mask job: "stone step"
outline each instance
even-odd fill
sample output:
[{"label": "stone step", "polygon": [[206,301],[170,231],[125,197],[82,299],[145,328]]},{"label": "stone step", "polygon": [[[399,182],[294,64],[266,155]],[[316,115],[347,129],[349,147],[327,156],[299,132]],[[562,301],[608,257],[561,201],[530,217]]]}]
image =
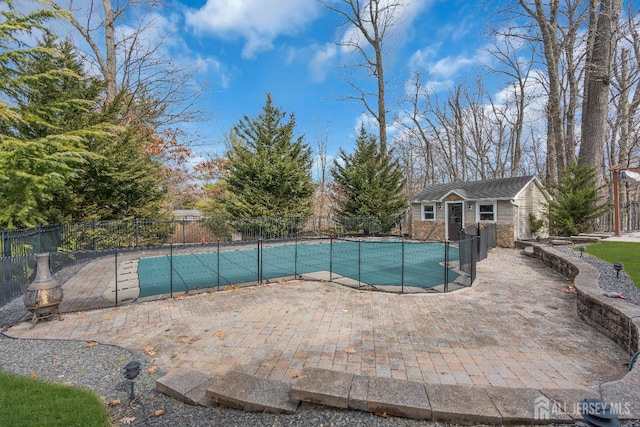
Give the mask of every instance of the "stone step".
[{"label": "stone step", "polygon": [[425,388],[425,384],[411,381],[387,378],[369,377],[367,400],[367,408],[369,412],[378,413],[409,418],[425,420],[431,420],[432,412]]},{"label": "stone step", "polygon": [[351,388],[354,375],[349,373],[317,368],[304,368],[291,387],[291,398],[307,402],[340,408],[349,408],[349,395]]},{"label": "stone step", "polygon": [[485,389],[492,403],[501,415],[502,420],[501,424],[510,425],[544,424],[557,423],[570,423],[574,420],[560,408],[556,411],[553,410],[550,400],[537,389],[521,388],[491,387]]},{"label": "stone step", "polygon": [[526,389],[459,385],[427,384],[404,380],[363,376],[317,368],[304,368],[291,387],[291,397],[306,402],[402,417],[465,425],[487,424],[489,425],[570,423],[581,419],[580,414],[576,412],[578,402],[587,397],[598,397],[592,390],[584,389]]},{"label": "stone step", "polygon": [[218,404],[211,401],[206,395],[206,390],[216,382],[215,378],[209,377],[198,371],[186,367],[175,370],[156,380],[156,389],[159,391],[187,404],[201,406],[214,407]]},{"label": "stone step", "polygon": [[427,420],[431,419],[431,410],[425,389],[424,384],[410,381],[361,376],[343,372],[334,371],[318,368],[304,368],[301,373],[291,387],[291,397],[303,401],[341,408],[348,408],[395,416]]},{"label": "stone step", "polygon": [[226,406],[250,412],[265,412],[277,414],[291,414],[295,413],[300,402],[290,398],[291,385],[285,383],[258,377],[240,372],[231,371],[218,378],[206,391],[207,397],[213,401]]},{"label": "stone step", "polygon": [[[570,423],[581,420],[577,405],[582,399],[599,396],[591,389],[535,389],[432,384],[397,379],[372,377],[318,368],[304,368],[292,384],[267,379],[236,371],[230,371],[218,378],[211,378],[199,372],[186,368],[181,368],[157,380],[157,390],[189,404],[208,406],[222,405],[251,412],[265,412],[279,414],[294,414],[302,401],[338,408],[347,408],[392,416],[464,425],[496,425]],[[620,401],[621,396],[638,395],[637,384],[624,383],[622,389],[618,383],[611,383],[604,394],[612,402]],[[638,405],[631,405],[629,412],[631,417],[638,417]]]},{"label": "stone step", "polygon": [[491,400],[485,389],[480,387],[436,384],[431,384],[426,386],[427,393],[432,412],[432,420],[438,422],[468,425],[480,424],[487,425],[501,425],[503,420],[501,414]]}]

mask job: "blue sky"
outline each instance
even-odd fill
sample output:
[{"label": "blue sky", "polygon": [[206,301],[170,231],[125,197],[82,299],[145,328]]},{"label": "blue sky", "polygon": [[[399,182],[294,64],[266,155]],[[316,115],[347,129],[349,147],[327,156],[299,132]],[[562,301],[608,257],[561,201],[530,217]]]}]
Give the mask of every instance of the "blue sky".
[{"label": "blue sky", "polygon": [[[296,116],[298,133],[304,134],[309,144],[315,148],[318,137],[328,129],[328,154],[335,157],[340,146],[350,152],[356,130],[363,119],[364,107],[360,102],[338,100],[352,93],[343,78],[345,70],[342,65],[349,61],[349,55],[336,45],[349,27],[340,26],[341,18],[320,5],[317,0],[180,0],[178,5],[166,10],[175,26],[174,35],[179,38],[183,56],[200,61],[199,80],[207,83],[207,92],[200,105],[207,110],[208,121],[196,125],[205,137],[209,149],[221,151],[219,144],[226,132],[245,115],[252,117],[259,113],[267,92],[271,93],[276,104]],[[487,18],[492,15],[485,2],[426,0],[413,0],[401,9],[403,14],[386,57],[387,73],[390,82],[389,101],[396,102],[402,95],[402,88],[412,68],[418,67],[427,73],[434,89],[446,93],[447,87],[462,79],[469,78],[482,59]],[[391,112],[387,120],[394,120]]]},{"label": "blue sky", "polygon": [[[266,93],[271,93],[276,105],[296,116],[298,135],[303,134],[308,144],[315,150],[319,139],[327,134],[327,155],[336,157],[340,147],[350,153],[360,124],[367,120],[362,102],[339,100],[354,93],[343,77],[355,69],[343,67],[354,60],[354,56],[336,44],[353,28],[341,24],[342,17],[324,8],[318,0],[172,0],[162,9],[134,9],[119,22],[117,34],[129,35],[145,22],[153,22],[146,34],[151,45],[164,39],[160,53],[183,69],[198,69],[193,79],[207,88],[195,107],[205,111],[205,121],[183,125],[185,129],[202,135],[199,151],[223,155],[225,134],[245,115],[255,118],[264,104]],[[426,77],[432,93],[443,98],[456,83],[474,79],[487,57],[483,50],[488,44],[486,35],[488,19],[495,19],[496,9],[503,0],[464,1],[460,0],[400,0],[405,5],[398,9],[398,21],[385,54],[385,70],[387,78],[388,123],[392,126],[394,117],[400,110],[405,86],[413,70],[420,70]],[[90,51],[73,28],[58,20],[56,33],[73,37],[83,50]],[[87,3],[75,1],[73,5],[80,20],[85,19]],[[358,86],[373,85],[374,79],[357,80]],[[56,0],[64,7],[70,0]],[[500,88],[487,87],[497,93]]]}]

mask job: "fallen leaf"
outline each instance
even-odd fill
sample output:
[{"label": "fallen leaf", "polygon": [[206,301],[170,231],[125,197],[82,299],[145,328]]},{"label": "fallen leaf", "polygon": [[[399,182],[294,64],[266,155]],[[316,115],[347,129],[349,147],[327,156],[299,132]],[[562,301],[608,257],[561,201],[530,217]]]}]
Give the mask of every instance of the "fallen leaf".
[{"label": "fallen leaf", "polygon": [[196,337],[192,337],[190,341],[193,342],[194,342],[198,341],[202,339],[200,336],[194,336]]},{"label": "fallen leaf", "polygon": [[374,413],[374,415],[385,418],[389,418],[389,415],[385,412],[377,412],[379,413]]},{"label": "fallen leaf", "polygon": [[448,371],[441,371],[441,374],[448,374]]},{"label": "fallen leaf", "polygon": [[239,289],[234,285],[230,285],[225,288],[228,290],[234,290]]},{"label": "fallen leaf", "polygon": [[121,404],[121,400],[119,399],[115,399],[112,401],[107,403],[107,406],[112,407],[116,406]]},{"label": "fallen leaf", "polygon": [[113,320],[113,317],[109,316],[110,317],[105,317],[105,320]]},{"label": "fallen leaf", "polygon": [[52,358],[56,360],[60,359],[59,358],[59,356],[57,355],[53,355]]},{"label": "fallen leaf", "polygon": [[358,352],[353,348],[348,348],[344,351],[348,354],[355,354]]},{"label": "fallen leaf", "polygon": [[75,315],[82,315],[86,313],[83,311],[79,311],[75,313],[77,314]]},{"label": "fallen leaf", "polygon": [[176,300],[183,300],[185,297],[183,295],[180,295],[173,298]]},{"label": "fallen leaf", "polygon": [[144,352],[148,355],[152,356],[155,355],[155,348],[152,346],[148,346],[144,348]]},{"label": "fallen leaf", "polygon": [[119,421],[123,424],[128,425],[134,422],[136,418],[134,417],[126,417],[124,418],[123,418]]},{"label": "fallen leaf", "polygon": [[89,348],[96,346],[98,343],[96,341],[93,341],[89,342],[82,347]]},{"label": "fallen leaf", "polygon": [[224,338],[226,336],[226,332],[221,332],[219,334],[218,332],[218,336],[221,338]]},{"label": "fallen leaf", "polygon": [[188,337],[183,337],[179,339],[179,342],[183,344],[189,343],[190,341]]},{"label": "fallen leaf", "polygon": [[158,367],[156,366],[152,366],[147,369],[148,374],[149,373],[153,373],[157,371]]},{"label": "fallen leaf", "polygon": [[163,409],[158,409],[154,411],[154,415],[157,417],[161,416],[165,414],[165,410]]},{"label": "fallen leaf", "polygon": [[30,375],[31,378],[34,378],[38,376],[39,375],[35,372],[31,372]]}]

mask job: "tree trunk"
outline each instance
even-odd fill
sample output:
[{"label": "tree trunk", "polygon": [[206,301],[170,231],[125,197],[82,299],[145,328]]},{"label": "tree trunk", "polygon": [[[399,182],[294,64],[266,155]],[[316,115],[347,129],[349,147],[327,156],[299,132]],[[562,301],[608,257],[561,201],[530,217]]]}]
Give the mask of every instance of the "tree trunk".
[{"label": "tree trunk", "polygon": [[609,91],[611,76],[611,65],[613,48],[615,44],[614,36],[617,30],[618,20],[622,5],[621,0],[602,0],[594,39],[593,50],[590,63],[586,63],[587,87],[587,101],[583,107],[582,120],[582,141],[579,156],[579,163],[600,168],[604,159],[604,140],[606,133],[607,125],[606,121],[609,102]]},{"label": "tree trunk", "polygon": [[383,57],[381,49],[381,46],[375,46],[376,58],[376,73],[378,93],[377,100],[378,113],[377,116],[379,128],[379,136],[381,152],[385,156],[387,153],[386,106],[385,102],[385,83],[384,78]]},{"label": "tree trunk", "polygon": [[560,58],[560,49],[557,36],[558,26],[559,0],[552,0],[549,6],[549,19],[545,15],[545,7],[542,0],[535,0],[535,10],[531,9],[524,0],[519,0],[520,5],[531,17],[535,19],[540,29],[543,43],[545,60],[549,83],[547,109],[548,136],[547,145],[547,183],[556,182],[560,172],[567,166],[564,134],[562,126],[562,115],[560,89],[561,83],[559,70]]},{"label": "tree trunk", "polygon": [[372,0],[365,2],[358,0],[340,0],[334,1],[320,0],[321,4],[327,9],[337,14],[343,18],[346,24],[351,25],[358,29],[360,34],[373,51],[372,54],[360,40],[342,40],[339,44],[347,47],[360,54],[362,60],[357,66],[368,70],[369,75],[375,78],[377,87],[375,108],[374,103],[369,101],[369,94],[353,76],[348,77],[349,84],[360,94],[346,99],[356,99],[364,103],[366,110],[376,119],[379,129],[379,142],[381,151],[385,156],[387,152],[386,93],[383,61],[384,57],[383,46],[385,36],[396,24],[396,10],[405,4],[398,0]]},{"label": "tree trunk", "polygon": [[117,93],[116,74],[116,58],[115,21],[111,0],[102,0],[105,17],[104,25],[105,33],[106,57],[106,67],[104,71],[104,75],[106,82],[106,92],[107,102],[110,102],[114,100]]}]

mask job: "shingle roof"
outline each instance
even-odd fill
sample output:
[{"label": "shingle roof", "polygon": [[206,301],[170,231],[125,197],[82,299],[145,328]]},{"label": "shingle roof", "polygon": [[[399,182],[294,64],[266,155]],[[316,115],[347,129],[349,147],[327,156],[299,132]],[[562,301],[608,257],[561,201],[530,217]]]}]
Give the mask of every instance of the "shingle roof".
[{"label": "shingle roof", "polygon": [[471,182],[461,182],[440,184],[436,184],[426,187],[410,200],[410,202],[437,201],[442,201],[449,194],[454,192],[466,200],[507,199],[514,198],[535,176],[524,176],[518,177],[488,180]]}]

